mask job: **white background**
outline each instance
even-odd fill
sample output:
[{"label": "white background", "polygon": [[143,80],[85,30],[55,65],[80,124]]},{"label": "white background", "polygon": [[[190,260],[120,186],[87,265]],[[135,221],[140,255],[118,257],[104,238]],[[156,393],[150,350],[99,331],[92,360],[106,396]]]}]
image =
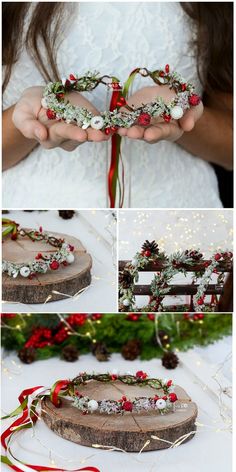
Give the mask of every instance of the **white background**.
[{"label": "white background", "polygon": [[107,312],[117,311],[117,292],[116,283],[117,279],[116,270],[116,221],[110,210],[80,210],[74,215],[72,219],[65,220],[58,216],[58,210],[43,212],[35,211],[30,213],[22,211],[12,211],[5,216],[16,221],[23,227],[31,227],[37,229],[41,225],[45,231],[52,231],[59,232],[74,236],[80,240],[92,257],[93,262],[92,271],[92,281],[90,287],[76,298],[62,300],[45,304],[25,305],[23,304],[3,303],[3,312],[24,312],[28,311],[33,312]]},{"label": "white background", "polygon": [[[233,210],[200,210],[131,210],[127,212],[121,210],[119,213],[119,260],[123,260],[132,259],[136,252],[140,251],[143,243],[147,238],[150,241],[154,240],[158,243],[159,249],[169,254],[173,253],[177,250],[198,249],[203,253],[204,257],[208,257],[218,250],[232,250],[233,244]],[[189,303],[189,297],[165,297],[164,304]],[[173,278],[172,283],[191,283],[191,274],[185,278],[183,274],[178,274]],[[153,277],[153,273],[140,273],[139,284],[149,284]],[[137,306],[141,307],[148,303],[148,297],[140,296],[136,298]],[[216,282],[216,276],[212,275],[212,283]]]},{"label": "white background", "polygon": [[[3,363],[2,404],[3,414],[10,413],[17,405],[17,396],[25,388],[38,385],[51,386],[55,380],[62,378],[72,378],[82,371],[110,372],[115,368],[121,373],[129,372],[134,373],[141,369],[153,376],[173,379],[175,383],[181,385],[198,405],[199,413],[197,422],[205,426],[199,426],[197,435],[190,441],[175,449],[151,452],[147,452],[140,455],[132,453],[111,452],[80,446],[63,439],[54,434],[42,421],[38,422],[35,429],[36,436],[32,438],[32,433],[28,430],[20,436],[13,449],[17,457],[34,464],[57,466],[72,469],[88,465],[98,467],[101,472],[209,472],[231,472],[231,435],[229,431],[220,432],[220,428],[227,429],[227,424],[220,418],[218,400],[219,389],[213,377],[222,362],[224,365],[218,379],[223,388],[231,386],[231,361],[224,362],[231,350],[231,338],[227,337],[213,345],[203,348],[197,348],[188,352],[179,354],[180,364],[176,369],[170,371],[162,367],[160,359],[153,359],[149,361],[125,361],[120,354],[113,354],[110,362],[99,362],[90,354],[82,356],[76,363],[70,363],[54,358],[44,361],[37,361],[30,365],[21,364],[15,354],[3,355]],[[230,398],[223,394],[223,402],[229,413],[231,404]],[[55,462],[50,464],[48,448],[51,448],[51,459]],[[4,429],[11,423],[7,419],[3,424]],[[2,470],[7,472],[8,468],[3,464]],[[60,459],[56,453],[62,456],[64,460]],[[41,446],[40,440],[46,447]]]}]

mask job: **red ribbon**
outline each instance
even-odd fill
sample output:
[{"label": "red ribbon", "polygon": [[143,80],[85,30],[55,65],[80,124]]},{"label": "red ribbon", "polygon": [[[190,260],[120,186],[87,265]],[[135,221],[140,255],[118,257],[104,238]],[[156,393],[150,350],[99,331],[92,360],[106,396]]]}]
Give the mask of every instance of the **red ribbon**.
[{"label": "red ribbon", "polygon": [[[108,176],[108,189],[110,204],[110,208],[115,208],[116,189],[117,181],[116,183],[117,177],[117,173],[119,161],[119,144],[121,139],[119,135],[113,134],[111,141],[111,159],[109,171]],[[113,111],[117,106],[117,102],[120,96],[121,92],[118,90],[113,90],[110,105],[110,111]]]},{"label": "red ribbon", "polygon": [[[25,406],[21,408],[23,412],[21,417],[16,420],[2,433],[1,438],[1,443],[5,450],[7,449],[6,439],[12,435],[18,430],[12,429],[18,426],[23,426],[27,424],[30,417],[33,422],[37,422],[37,416],[31,413],[29,416],[28,401]],[[54,388],[52,392],[51,392],[54,400],[58,407],[58,395],[60,391],[68,386],[69,381],[64,380],[56,383]],[[66,469],[43,466],[28,464],[23,464],[29,467],[38,472],[51,470],[49,471],[71,472]],[[42,386],[38,386],[32,388],[26,389],[22,391],[18,398],[21,406],[22,406],[24,401],[33,393],[37,390],[42,388]],[[22,469],[12,464],[8,458],[5,455],[2,459],[2,462],[8,465],[12,469],[17,472],[22,472]],[[89,466],[78,469],[74,469],[74,472],[84,471],[93,472],[101,472],[97,467]]]},{"label": "red ribbon", "polygon": [[57,407],[61,406],[60,405],[60,399],[58,398],[60,391],[66,389],[68,386],[70,382],[67,380],[63,380],[56,382],[52,388],[51,391],[50,397],[53,404]]}]

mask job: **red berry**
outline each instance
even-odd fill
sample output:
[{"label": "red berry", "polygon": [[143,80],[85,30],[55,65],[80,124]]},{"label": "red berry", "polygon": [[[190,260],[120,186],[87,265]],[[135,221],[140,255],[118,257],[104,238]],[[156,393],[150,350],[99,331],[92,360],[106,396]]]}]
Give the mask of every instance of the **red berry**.
[{"label": "red berry", "polygon": [[215,253],[214,259],[217,261],[221,259],[221,254],[217,253],[216,255]]},{"label": "red berry", "polygon": [[57,95],[56,93],[56,98],[59,99],[59,100],[64,98],[64,93],[58,93]]},{"label": "red berry", "polygon": [[124,97],[120,97],[119,101],[117,101],[117,105],[121,107],[122,106],[123,106],[127,103],[125,98]]},{"label": "red berry", "polygon": [[167,387],[170,387],[172,384],[172,380],[170,380],[166,383]]},{"label": "red berry", "polygon": [[194,94],[190,96],[189,99],[189,104],[192,106],[196,106],[200,103],[201,99],[200,98],[197,94]]},{"label": "red berry", "polygon": [[183,316],[184,319],[189,319],[190,318],[190,314],[188,313],[184,313]]},{"label": "red berry", "polygon": [[111,128],[106,128],[105,130],[105,134],[108,135],[111,133]]},{"label": "red berry", "polygon": [[59,268],[59,264],[58,261],[52,261],[50,265],[50,268],[53,270],[57,270]]},{"label": "red berry", "polygon": [[70,73],[69,78],[71,81],[76,81],[77,80],[75,76],[72,74],[71,75]]},{"label": "red berry", "polygon": [[164,71],[160,71],[159,74],[160,77],[164,77],[165,73],[164,75]]},{"label": "red berry", "polygon": [[155,319],[155,315],[152,313],[148,313],[147,316],[149,320],[154,321]]},{"label": "red berry", "polygon": [[181,84],[181,89],[183,92],[186,91],[186,84]]},{"label": "red berry", "polygon": [[111,376],[111,380],[113,381],[117,380],[118,376],[117,378],[117,375],[113,374]]},{"label": "red berry", "polygon": [[144,112],[140,114],[138,118],[138,124],[142,126],[148,126],[150,124],[151,120],[151,116],[147,113],[144,113]]},{"label": "red berry", "polygon": [[132,402],[128,401],[125,401],[122,406],[122,409],[126,411],[132,411],[133,407],[133,406]]},{"label": "red berry", "polygon": [[53,110],[49,109],[46,111],[46,114],[48,118],[48,119],[53,120],[56,118],[56,114]]},{"label": "red berry", "polygon": [[164,113],[163,116],[164,121],[168,123],[170,122],[171,118],[171,116]]},{"label": "red berry", "polygon": [[203,297],[202,299],[201,297],[197,302],[198,305],[203,305],[204,301]]},{"label": "red berry", "polygon": [[151,251],[150,250],[146,250],[144,253],[145,258],[146,257],[150,257],[151,255]]},{"label": "red berry", "polygon": [[169,397],[170,402],[175,402],[177,399],[177,395],[175,393],[171,393],[170,392]]},{"label": "red berry", "polygon": [[168,75],[169,71],[169,64],[166,64],[165,69],[165,71]]},{"label": "red berry", "polygon": [[147,374],[142,371],[137,371],[136,373],[136,377],[143,380],[147,378]]},{"label": "red berry", "polygon": [[65,88],[67,88],[71,87],[71,83],[69,79],[67,79],[65,83]]},{"label": "red berry", "polygon": [[41,253],[38,253],[36,257],[35,255],[35,259],[38,260],[43,258],[41,257],[43,257]]}]

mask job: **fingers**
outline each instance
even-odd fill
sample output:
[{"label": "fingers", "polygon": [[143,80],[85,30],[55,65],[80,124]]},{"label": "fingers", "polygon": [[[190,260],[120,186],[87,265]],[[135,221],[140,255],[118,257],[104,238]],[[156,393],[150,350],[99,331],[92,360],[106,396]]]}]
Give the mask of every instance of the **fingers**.
[{"label": "fingers", "polygon": [[103,132],[99,130],[96,130],[92,128],[88,128],[87,131],[87,137],[88,141],[99,142],[106,141],[110,139],[110,136],[108,136]]},{"label": "fingers", "polygon": [[87,141],[87,135],[86,131],[74,125],[70,125],[62,122],[60,123],[56,123],[48,129],[48,139],[45,141],[41,141],[40,144],[46,149],[51,149],[58,146],[63,145],[67,141],[73,141],[78,143],[82,143]]},{"label": "fingers", "polygon": [[183,133],[183,131],[180,127],[173,123],[159,123],[158,125],[154,125],[149,127],[145,129],[144,134],[144,140],[152,144],[157,142],[163,140],[175,141],[180,138]]},{"label": "fingers", "polygon": [[142,139],[144,135],[145,130],[146,129],[140,126],[135,125],[133,126],[127,130],[127,132],[126,136],[131,139]]},{"label": "fingers", "polygon": [[179,123],[184,132],[188,132],[192,131],[196,123],[200,118],[202,115],[204,107],[203,106],[202,101],[199,105],[193,108],[189,109],[179,121]]},{"label": "fingers", "polygon": [[15,126],[26,138],[31,139],[35,139],[41,141],[46,140],[48,135],[47,128],[35,118],[34,114],[20,106],[16,105],[12,116],[12,120]]}]

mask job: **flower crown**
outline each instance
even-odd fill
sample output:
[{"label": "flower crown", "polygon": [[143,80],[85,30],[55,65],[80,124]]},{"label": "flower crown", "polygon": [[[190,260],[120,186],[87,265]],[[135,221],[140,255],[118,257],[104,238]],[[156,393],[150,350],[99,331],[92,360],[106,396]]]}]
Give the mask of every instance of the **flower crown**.
[{"label": "flower crown", "polygon": [[[140,370],[134,376],[129,374],[125,375],[108,374],[92,374],[82,373],[71,381],[59,381],[55,383],[51,390],[50,398],[52,402],[57,408],[61,405],[60,396],[69,396],[73,401],[73,406],[81,410],[83,414],[87,414],[96,412],[106,414],[123,414],[126,412],[133,412],[138,413],[142,411],[148,411],[153,410],[162,415],[174,410],[174,403],[178,400],[177,396],[174,392],[174,386],[172,380],[164,380],[156,378],[149,378],[147,374]],[[140,396],[131,401],[125,394],[118,401],[111,399],[104,399],[100,401],[95,400],[88,397],[79,392],[79,387],[86,384],[91,381],[96,381],[104,383],[112,383],[119,381],[128,386],[136,385],[141,387],[148,386],[159,391],[152,397]]]},{"label": "flower crown", "polygon": [[20,276],[31,279],[38,273],[45,274],[49,270],[58,270],[61,264],[64,266],[74,263],[75,257],[73,253],[75,247],[68,243],[63,239],[54,236],[42,231],[41,227],[39,231],[35,230],[28,231],[22,228],[20,229],[17,228],[14,238],[12,237],[13,241],[19,235],[22,237],[28,237],[32,242],[39,241],[43,241],[58,249],[57,253],[47,254],[38,253],[33,261],[21,263],[16,263],[5,260],[2,261],[2,272],[13,278]]},{"label": "flower crown", "polygon": [[[162,97],[158,97],[152,102],[141,106],[137,108],[128,105],[118,78],[106,75],[102,76],[97,72],[87,72],[86,75],[81,77],[75,74],[70,74],[68,78],[54,83],[50,82],[45,87],[42,100],[42,107],[46,109],[47,117],[51,120],[62,120],[69,124],[71,122],[84,129],[91,128],[104,131],[107,135],[116,131],[119,127],[128,128],[135,124],[143,126],[147,126],[151,123],[151,119],[160,117],[168,123],[172,119],[177,120],[181,118],[186,110],[200,103],[200,97],[194,93],[194,87],[191,83],[187,83],[177,72],[171,72],[168,63],[164,69],[158,69],[150,72],[147,68],[137,68],[134,72],[144,77],[149,77],[158,85],[166,85],[175,92],[175,96],[167,105],[164,101]],[[81,92],[94,90],[100,83],[117,92],[116,107],[111,111],[105,111],[95,117],[90,111],[85,108],[72,105],[66,98],[67,93],[73,91]]]}]

